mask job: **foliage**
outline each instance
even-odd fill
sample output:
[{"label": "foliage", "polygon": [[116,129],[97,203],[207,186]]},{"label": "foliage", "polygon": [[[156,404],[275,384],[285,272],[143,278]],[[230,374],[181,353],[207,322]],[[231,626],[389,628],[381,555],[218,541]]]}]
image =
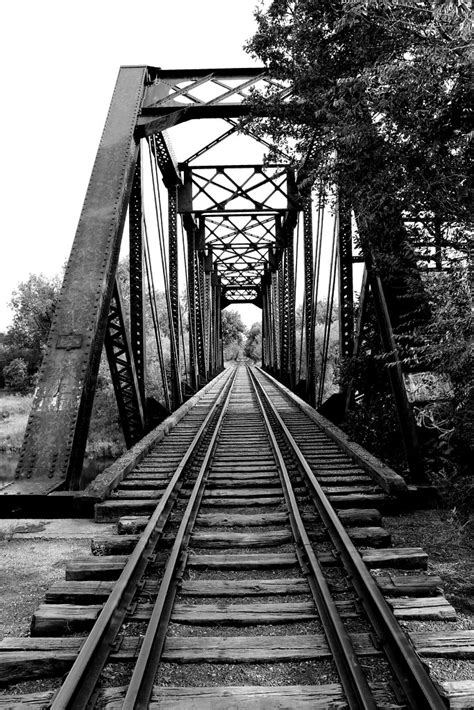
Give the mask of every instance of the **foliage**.
[{"label": "foliage", "polygon": [[[278,147],[289,151],[298,167],[298,185],[304,194],[313,184],[338,185],[349,195],[357,220],[360,240],[365,250],[370,251],[383,278],[385,293],[395,326],[403,324],[406,330],[427,317],[427,306],[411,243],[417,236],[416,220],[424,222],[424,230],[433,237],[437,223],[446,239],[459,239],[466,247],[469,235],[463,227],[470,221],[469,190],[471,125],[470,121],[469,14],[466,2],[406,0],[403,4],[396,0],[275,0],[256,12],[257,30],[247,49],[265,64],[272,78],[291,88],[291,96],[280,97],[276,82],[264,93],[254,92],[250,102],[255,117],[255,130],[270,136]],[[268,118],[257,118],[269,110]]]},{"label": "foliage", "polygon": [[[391,213],[390,202],[395,197],[401,206],[440,205],[443,213],[460,217],[468,208],[467,180],[469,124],[469,12],[467,3],[384,0],[273,0],[266,10],[257,10],[257,31],[247,49],[265,64],[273,77],[292,84],[292,100],[280,100],[274,88],[269,96],[254,96],[255,106],[271,98],[272,116],[258,125],[277,140],[295,146],[294,154],[308,157],[305,170],[312,183],[316,175],[339,177],[342,172],[349,181],[351,195],[376,211]],[[371,195],[365,194],[369,184]]]},{"label": "foliage", "polygon": [[238,311],[230,309],[225,309],[221,312],[222,316],[222,339],[224,351],[224,358],[226,361],[237,358],[242,351],[243,339],[243,335],[246,329],[244,324]]},{"label": "foliage", "polygon": [[261,360],[262,356],[262,328],[260,322],[256,322],[250,327],[244,347],[244,353],[246,357],[250,358],[256,362]]},{"label": "foliage", "polygon": [[426,278],[426,287],[429,294],[433,317],[421,334],[424,343],[415,353],[417,359],[431,370],[449,378],[453,391],[452,401],[418,407],[418,419],[428,426],[425,432],[425,455],[436,482],[444,489],[445,497],[464,514],[472,512],[473,500],[472,461],[474,454],[474,379],[472,337],[474,323],[471,308],[467,269],[453,268],[448,272],[429,274]]},{"label": "foliage", "polygon": [[24,350],[32,350],[32,356],[40,357],[49,333],[59,288],[59,281],[57,277],[50,279],[41,274],[31,274],[26,282],[21,282],[13,293],[10,305],[13,311],[13,321],[6,334],[5,342],[7,346]]},{"label": "foliage", "polygon": [[16,392],[24,392],[28,389],[29,381],[27,364],[23,358],[16,358],[11,360],[9,364],[3,368],[3,376],[5,384],[7,388]]},{"label": "foliage", "polygon": [[[20,283],[12,295],[10,306],[13,311],[13,320],[4,337],[4,343],[0,350],[0,363],[4,369],[10,363],[18,359],[25,363],[27,370],[27,379],[32,377],[37,371],[40,365],[50,327],[59,290],[59,278],[49,279],[41,274],[37,275],[31,274],[25,282]],[[23,388],[29,384],[25,381]]]},{"label": "foliage", "polygon": [[238,311],[230,309],[224,309],[222,312],[222,336],[224,348],[232,342],[236,342],[240,345],[243,341],[243,334],[245,331],[245,326]]}]

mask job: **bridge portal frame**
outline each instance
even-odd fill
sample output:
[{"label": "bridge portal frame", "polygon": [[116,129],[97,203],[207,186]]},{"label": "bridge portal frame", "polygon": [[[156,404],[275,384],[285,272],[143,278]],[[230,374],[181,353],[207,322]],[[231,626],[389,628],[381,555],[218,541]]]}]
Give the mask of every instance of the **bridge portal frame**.
[{"label": "bridge portal frame", "polygon": [[[131,425],[130,445],[146,431],[145,350],[143,323],[144,296],[143,271],[144,260],[141,204],[140,139],[148,137],[169,194],[169,278],[172,404],[179,407],[183,396],[180,380],[179,355],[180,329],[177,254],[177,190],[182,188],[182,178],[163,131],[192,118],[224,118],[232,124],[229,134],[238,128],[232,118],[245,116],[251,108],[241,102],[242,92],[265,77],[264,69],[162,70],[144,66],[120,68],[97,154],[56,309],[16,475],[19,493],[48,493],[62,486],[77,488],[85,450],[101,354],[107,338],[109,359],[122,358],[123,368],[116,371],[116,391],[127,392],[122,404],[118,400],[122,421]],[[274,247],[269,247],[268,264],[258,285],[242,285],[241,291],[256,289],[256,302],[263,310],[264,351],[270,371],[291,387],[295,388],[295,324],[293,234],[300,205],[295,184],[289,189],[287,209],[279,213]],[[231,289],[223,286],[212,251],[207,250],[202,231],[191,215],[183,215],[188,241],[188,278],[190,309],[190,356],[194,390],[200,387],[223,366],[219,312],[230,302],[227,296]],[[311,212],[307,203],[305,211],[304,244],[305,280],[305,314],[310,345],[307,349],[307,390],[314,393],[314,317],[311,230]],[[122,233],[130,206],[130,231],[131,324],[129,346],[124,331],[120,302],[115,283]],[[342,347],[349,352],[352,347],[353,318],[348,290],[349,278],[350,205],[347,198],[342,211],[339,250],[343,256],[340,287],[345,339]],[[210,79],[224,90],[212,101],[200,101],[192,91]],[[232,87],[225,83],[230,78],[241,82]],[[110,316],[112,298],[115,325]],[[281,87],[282,96],[292,91]]]}]

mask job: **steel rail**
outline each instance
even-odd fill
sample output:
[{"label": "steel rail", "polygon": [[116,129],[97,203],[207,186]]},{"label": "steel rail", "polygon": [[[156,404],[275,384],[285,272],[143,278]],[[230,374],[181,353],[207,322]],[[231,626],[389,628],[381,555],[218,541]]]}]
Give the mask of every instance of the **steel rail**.
[{"label": "steel rail", "polygon": [[[446,705],[406,635],[400,627],[391,610],[332,506],[288,428],[277,411],[265,389],[261,386],[266,402],[278,422],[283,433],[311,490],[313,500],[336,549],[378,637],[379,642],[400,684],[407,699],[409,707],[419,710],[446,710]],[[283,396],[288,397],[282,390]],[[264,372],[258,372],[265,376]]]},{"label": "steel rail", "polygon": [[175,539],[160,586],[145,636],[142,641],[140,652],[122,705],[122,710],[147,710],[152,693],[155,676],[160,662],[167,629],[177,588],[177,570],[184,570],[185,563],[183,552],[188,543],[199,509],[210,469],[209,464],[231,396],[237,369],[235,367],[227,385],[226,397],[198,474],[189,500]]},{"label": "steel rail", "polygon": [[265,423],[270,441],[276,458],[281,481],[288,507],[293,534],[300,548],[298,557],[309,569],[308,581],[333,657],[349,707],[353,710],[375,710],[377,706],[349,636],[345,628],[319,563],[314,552],[299,510],[296,498],[285,461],[266,411],[260,393],[265,394],[261,384],[249,367],[250,379]]},{"label": "steel rail", "polygon": [[112,650],[113,645],[147,565],[153,558],[155,549],[183,483],[183,472],[190,462],[200,441],[224,398],[228,387],[234,375],[231,374],[187,449],[131,555],[70,670],[51,705],[51,710],[84,710],[88,707],[100,674]]}]

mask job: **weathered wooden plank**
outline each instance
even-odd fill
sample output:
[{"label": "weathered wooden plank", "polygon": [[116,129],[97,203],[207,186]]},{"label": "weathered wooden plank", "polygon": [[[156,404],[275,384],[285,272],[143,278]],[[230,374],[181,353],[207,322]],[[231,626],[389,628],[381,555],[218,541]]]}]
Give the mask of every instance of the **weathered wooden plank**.
[{"label": "weathered wooden plank", "polygon": [[427,569],[428,555],[420,548],[387,548],[389,549],[367,550],[362,551],[362,559],[369,568],[376,568],[391,567],[407,569],[420,568]]},{"label": "weathered wooden plank", "polygon": [[0,654],[0,683],[4,684],[16,682],[26,679],[32,680],[38,678],[44,678],[61,676],[68,671],[76,659],[78,650],[46,651],[27,651],[15,650],[13,651],[2,651]]},{"label": "weathered wooden plank", "polygon": [[337,514],[342,523],[347,526],[378,525],[381,523],[381,515],[378,509],[349,508],[347,509],[342,509],[337,511]]},{"label": "weathered wooden plank", "polygon": [[102,536],[91,539],[91,551],[93,555],[98,556],[127,555],[131,553],[135,547],[139,539],[140,535],[117,535],[113,536]]},{"label": "weathered wooden plank", "polygon": [[[155,686],[149,706],[150,710],[209,710],[251,710],[310,710],[326,710],[330,707],[345,707],[339,704],[344,701],[344,694],[339,684],[315,686],[285,686],[284,688],[271,686],[236,686],[184,688]],[[99,699],[102,710],[117,710],[125,697],[126,687],[108,689],[101,691]]]},{"label": "weathered wooden plank", "polygon": [[439,597],[406,598],[387,598],[386,600],[392,608],[395,616],[400,619],[433,619],[456,620],[456,611],[444,597],[438,596]]},{"label": "weathered wooden plank", "polygon": [[249,475],[242,475],[232,478],[220,478],[217,480],[209,480],[206,487],[206,493],[215,490],[215,489],[220,490],[228,488],[232,491],[238,488],[246,488],[251,487],[253,491],[258,486],[269,488],[281,488],[281,482],[278,476],[274,476],[256,479]]},{"label": "weathered wooden plank", "polygon": [[[195,568],[214,569],[255,569],[282,568],[291,567],[297,565],[297,559],[295,553],[286,553],[282,554],[274,553],[247,554],[211,554],[213,555],[190,553],[188,560],[188,566]],[[331,566],[337,566],[339,563],[338,558],[330,553],[323,553],[317,556],[320,564]]]},{"label": "weathered wooden plank", "polygon": [[[276,513],[244,514],[222,513],[211,513],[198,515],[196,522],[196,526],[209,527],[251,527],[256,526],[261,527],[269,525],[285,524],[288,520],[288,514],[285,512],[278,512]],[[314,521],[316,516],[312,516]]]},{"label": "weathered wooden plank", "polygon": [[410,638],[420,656],[428,657],[468,659],[474,659],[474,630],[461,630],[447,631],[414,632],[410,633]]},{"label": "weathered wooden plank", "polygon": [[[17,682],[26,679],[53,677],[62,675],[69,670],[86,639],[85,637],[25,637],[21,638],[8,638],[0,642],[0,683],[7,683]],[[141,637],[124,637],[118,649],[112,651],[108,659],[112,662],[121,662],[134,660],[138,655],[142,641]]]},{"label": "weathered wooden plank", "polygon": [[171,619],[174,623],[200,624],[210,624],[217,623],[234,625],[276,624],[313,620],[319,617],[313,602],[273,603],[264,603],[254,602],[250,604],[193,604],[179,603],[175,604],[172,612]]},{"label": "weathered wooden plank", "polygon": [[296,554],[292,553],[278,554],[271,553],[259,554],[217,554],[209,555],[190,553],[188,560],[188,566],[194,568],[221,569],[238,569],[283,568],[295,566],[297,562]]},{"label": "weathered wooden plank", "polygon": [[[323,634],[319,635],[273,636],[193,637],[169,637],[165,644],[163,655],[163,661],[186,663],[207,662],[236,663],[276,662],[330,658],[331,652]],[[357,655],[376,656],[381,654],[374,647],[369,634],[354,634],[352,638]]]},{"label": "weathered wooden plank", "polygon": [[44,691],[35,693],[7,695],[0,696],[0,707],[4,710],[25,710],[26,707],[29,710],[45,710],[45,708],[49,707],[55,694],[55,691]]},{"label": "weathered wooden plank", "polygon": [[363,485],[368,485],[372,483],[370,477],[363,475],[356,475],[350,474],[344,475],[340,475],[340,469],[336,469],[338,474],[328,475],[318,475],[317,479],[321,486],[325,487],[336,486],[346,487],[350,485],[358,486]]},{"label": "weathered wooden plank", "polygon": [[31,625],[31,636],[54,636],[69,633],[77,633],[89,630],[94,623],[102,608],[102,605],[82,605],[60,604],[41,604],[33,615]]},{"label": "weathered wooden plank", "polygon": [[253,507],[267,506],[271,507],[280,505],[284,501],[283,496],[265,497],[256,496],[254,491],[254,497],[245,498],[241,497],[215,498],[205,496],[202,501],[202,506],[227,507],[244,507],[255,506]]},{"label": "weathered wooden plank", "polygon": [[112,557],[95,557],[79,558],[68,561],[66,565],[65,576],[65,580],[113,580],[118,578],[128,559],[128,556],[114,556]]},{"label": "weathered wooden plank", "polygon": [[155,509],[158,501],[154,499],[142,500],[134,500],[130,499],[126,500],[116,499],[111,500],[95,505],[95,518],[96,522],[115,522],[121,517],[125,515],[137,515],[147,513],[151,514]]},{"label": "weathered wooden plank", "polygon": [[167,486],[169,481],[168,478],[162,480],[148,477],[146,478],[140,477],[142,478],[127,479],[120,484],[117,492],[124,491],[139,491],[143,489],[152,490],[158,490],[163,491]]},{"label": "weathered wooden plank", "polygon": [[368,545],[372,547],[382,547],[390,544],[391,536],[383,527],[367,526],[366,527],[348,528],[347,532],[355,544],[360,545]]},{"label": "weathered wooden plank", "polygon": [[291,542],[293,538],[291,531],[288,529],[265,532],[260,532],[255,534],[249,533],[240,533],[226,532],[222,533],[212,532],[196,532],[192,534],[191,540],[193,547],[218,548],[228,549],[235,547],[249,547],[253,548],[277,546]]},{"label": "weathered wooden plank", "polygon": [[375,580],[382,591],[391,595],[414,596],[438,595],[442,593],[442,580],[438,575],[418,574],[414,575],[390,575],[374,576]]},{"label": "weathered wooden plank", "polygon": [[145,528],[148,523],[150,516],[142,515],[138,515],[136,516],[124,516],[120,518],[117,522],[117,530],[119,535],[126,534],[133,534],[141,532]]},{"label": "weathered wooden plank", "polygon": [[277,476],[275,465],[274,463],[267,465],[256,465],[252,467],[251,465],[244,465],[237,463],[233,465],[227,465],[224,467],[221,465],[217,465],[213,462],[211,466],[210,480],[218,481],[223,479],[230,480],[240,480],[245,472],[247,472],[247,476],[252,478],[254,480],[260,480],[268,478],[273,471]]},{"label": "weathered wooden plank", "polygon": [[327,496],[329,500],[335,508],[352,508],[357,507],[370,508],[375,506],[381,510],[386,510],[391,509],[397,504],[397,500],[394,498],[382,493],[363,494],[355,493],[349,494],[330,494]]},{"label": "weathered wooden plank", "polygon": [[103,602],[107,599],[113,589],[114,581],[92,581],[86,580],[73,582],[59,581],[55,582],[47,591],[45,595],[45,603],[49,604],[53,603],[74,604],[91,604]]},{"label": "weathered wooden plank", "polygon": [[306,579],[292,578],[285,579],[263,579],[227,580],[184,580],[180,589],[181,594],[187,596],[204,596],[208,597],[215,596],[253,596],[275,594],[291,595],[292,594],[310,594],[310,589]]},{"label": "weathered wooden plank", "polygon": [[[234,625],[275,624],[312,620],[318,618],[318,614],[313,602],[262,603],[258,602],[253,602],[249,604],[224,602],[216,604],[198,604],[176,603],[172,611],[171,620],[177,623],[198,624],[210,624],[217,623]],[[336,607],[342,617],[353,617],[358,616],[352,601],[348,601],[336,602]],[[145,620],[151,615],[152,605],[138,605],[133,615],[134,620]]]},{"label": "weathered wooden plank", "polygon": [[448,699],[450,710],[472,710],[474,707],[474,680],[459,680],[457,681],[442,681],[436,683],[442,695]]},{"label": "weathered wooden plank", "polygon": [[222,488],[210,490],[206,489],[204,496],[206,498],[219,498],[224,499],[237,497],[245,499],[250,498],[254,498],[257,494],[259,498],[270,497],[275,497],[275,490],[272,488],[258,488],[258,493],[256,489],[257,488],[234,487],[230,489],[226,488]]},{"label": "weathered wooden plank", "polygon": [[129,489],[123,490],[119,488],[114,491],[113,496],[109,502],[122,501],[139,501],[154,501],[155,504],[162,496],[164,488],[160,488],[160,490],[155,490],[151,487],[146,489]]},{"label": "weathered wooden plank", "polygon": [[369,495],[376,494],[381,490],[372,484],[367,486],[359,485],[361,486],[354,486],[350,485],[346,486],[340,485],[342,486],[323,486],[323,490],[328,496],[332,494],[343,495]]}]

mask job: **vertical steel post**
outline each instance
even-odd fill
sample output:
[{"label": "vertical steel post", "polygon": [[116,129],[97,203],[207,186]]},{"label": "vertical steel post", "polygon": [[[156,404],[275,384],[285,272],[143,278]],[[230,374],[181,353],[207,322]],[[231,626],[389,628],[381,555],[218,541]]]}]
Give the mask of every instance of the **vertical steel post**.
[{"label": "vertical steel post", "polygon": [[314,298],[313,231],[312,198],[308,197],[305,201],[303,215],[304,265],[304,283],[305,287],[304,298],[304,307],[306,344],[306,382],[305,393],[308,403],[315,406],[315,327]]},{"label": "vertical steel post", "polygon": [[146,393],[145,386],[146,342],[144,335],[144,307],[145,301],[144,296],[143,273],[144,247],[142,229],[142,193],[141,170],[141,156],[139,153],[132,188],[129,207],[129,263],[130,285],[130,343],[135,365],[135,369],[141,401],[144,407]]},{"label": "vertical steel post", "polygon": [[280,291],[278,282],[279,276],[278,270],[272,274],[272,297],[271,301],[272,311],[273,352],[273,356],[274,370],[272,374],[279,376],[281,365],[281,342],[280,319],[279,296]]},{"label": "vertical steel post", "polygon": [[295,285],[294,262],[294,248],[293,231],[288,237],[288,245],[286,251],[286,283],[288,311],[287,317],[288,323],[288,379],[289,387],[293,390],[295,386],[296,370],[296,339],[295,316]]},{"label": "vertical steel post", "polygon": [[174,409],[181,405],[183,401],[181,382],[180,351],[179,344],[180,330],[179,319],[179,289],[178,266],[177,209],[177,188],[174,186],[168,189],[168,255],[169,263],[168,267],[169,275],[169,294],[171,314],[170,330],[171,370],[172,392],[172,407]]},{"label": "vertical steel post", "polygon": [[204,331],[205,317],[205,282],[204,259],[204,253],[202,249],[196,249],[195,254],[195,258],[196,278],[195,276],[197,310],[196,315],[196,343],[197,349],[198,379],[199,387],[203,386],[206,382],[207,374],[205,348],[205,335]]},{"label": "vertical steel post", "polygon": [[196,297],[196,279],[195,256],[195,232],[191,229],[187,229],[187,250],[188,272],[188,294],[189,316],[189,357],[191,381],[194,390],[198,390],[198,383],[196,334],[197,328],[196,310],[197,306]]},{"label": "vertical steel post", "polygon": [[344,191],[340,186],[338,197],[338,241],[339,263],[339,348],[340,358],[350,358],[353,352],[354,344],[354,312],[353,293],[352,248],[351,209],[349,199]]},{"label": "vertical steel post", "polygon": [[286,275],[286,251],[282,249],[281,258],[278,267],[278,313],[279,335],[280,364],[279,369],[279,377],[284,383],[288,367],[288,322],[287,315],[288,311],[286,297],[287,292]]}]

